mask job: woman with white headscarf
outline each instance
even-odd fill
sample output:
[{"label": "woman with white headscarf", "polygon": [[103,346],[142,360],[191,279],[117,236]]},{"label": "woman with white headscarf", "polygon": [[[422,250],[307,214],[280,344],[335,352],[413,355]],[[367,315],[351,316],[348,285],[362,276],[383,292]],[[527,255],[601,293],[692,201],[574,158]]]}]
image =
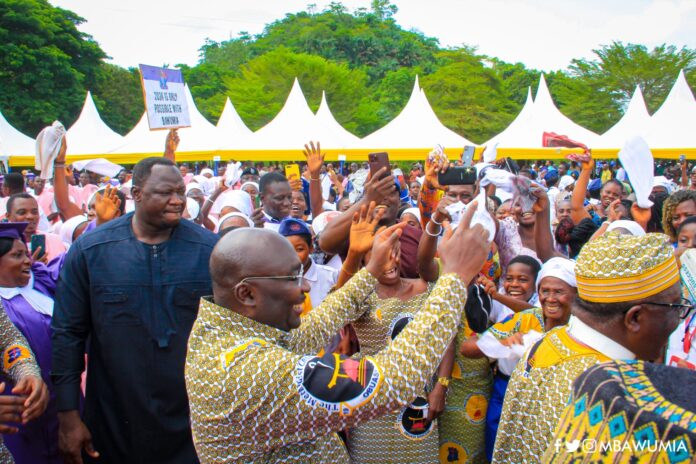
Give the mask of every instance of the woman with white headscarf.
[{"label": "woman with white headscarf", "polygon": [[485,356],[492,360],[497,360],[498,364],[486,418],[486,448],[488,459],[492,460],[493,449],[507,384],[513,369],[528,347],[538,340],[546,332],[554,328],[567,324],[571,314],[571,308],[577,293],[577,285],[575,275],[575,262],[561,257],[555,257],[545,262],[538,276],[536,285],[541,307],[529,309],[515,314],[508,319],[492,326],[479,337],[473,336],[461,344],[460,350],[463,355],[469,358],[478,358]]}]

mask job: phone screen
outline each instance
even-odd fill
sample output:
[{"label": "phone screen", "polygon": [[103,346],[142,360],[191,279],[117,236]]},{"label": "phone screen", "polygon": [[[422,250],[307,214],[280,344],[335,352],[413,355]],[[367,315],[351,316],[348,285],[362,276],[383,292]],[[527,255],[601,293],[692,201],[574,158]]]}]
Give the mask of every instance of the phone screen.
[{"label": "phone screen", "polygon": [[37,260],[41,258],[45,255],[46,249],[46,239],[45,235],[36,234],[31,236],[31,249],[32,255],[40,246],[41,250],[37,256]]},{"label": "phone screen", "polygon": [[472,164],[473,158],[475,151],[475,146],[466,145],[464,149],[462,156],[462,165],[465,167],[470,167]]}]

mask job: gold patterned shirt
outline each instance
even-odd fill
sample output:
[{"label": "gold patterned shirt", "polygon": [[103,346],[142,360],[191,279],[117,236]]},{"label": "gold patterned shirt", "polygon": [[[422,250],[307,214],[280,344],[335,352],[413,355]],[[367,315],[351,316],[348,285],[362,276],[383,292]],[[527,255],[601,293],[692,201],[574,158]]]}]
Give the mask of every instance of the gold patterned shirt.
[{"label": "gold patterned shirt", "polygon": [[287,332],[256,322],[203,299],[190,339],[186,365],[186,380],[190,403],[193,438],[201,462],[348,462],[348,454],[335,432],[404,406],[414,399],[436,367],[460,320],[466,298],[466,287],[455,274],[443,275],[423,308],[388,348],[371,357],[353,359],[331,353],[321,356],[315,355],[339,328],[358,317],[363,301],[373,289],[376,281],[363,269],[342,288],[327,297],[322,304],[307,315],[298,329]]}]

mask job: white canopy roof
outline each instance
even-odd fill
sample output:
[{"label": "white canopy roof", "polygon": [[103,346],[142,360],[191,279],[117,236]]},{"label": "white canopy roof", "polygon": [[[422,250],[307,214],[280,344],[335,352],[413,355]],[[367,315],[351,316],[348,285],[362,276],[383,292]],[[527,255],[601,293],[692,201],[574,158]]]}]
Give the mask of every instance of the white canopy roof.
[{"label": "white canopy roof", "polygon": [[473,143],[443,125],[431,107],[424,92],[420,89],[418,77],[416,77],[412,93],[405,107],[394,119],[385,126],[362,139],[358,145],[364,148],[380,149],[419,148],[431,148],[438,144],[447,148],[460,147],[467,145],[473,145]]},{"label": "white canopy roof", "polygon": [[221,149],[232,148],[238,145],[243,141],[250,137],[253,133],[246,125],[241,118],[229,98],[227,98],[224,107],[217,124],[217,131]]},{"label": "white canopy roof", "polygon": [[560,135],[564,135],[592,147],[598,140],[598,135],[577,124],[561,113],[555,105],[548,89],[544,76],[542,74],[533,105],[528,109],[530,98],[529,94],[525,106],[516,119],[501,133],[489,140],[486,144],[499,143],[499,147],[520,148],[537,148],[542,147],[543,132],[554,132]]},{"label": "white canopy roof", "polygon": [[13,127],[0,112],[0,155],[24,155],[35,156],[35,140],[27,136]]},{"label": "white canopy roof", "polygon": [[[338,139],[340,139],[343,146],[352,146],[357,143],[360,139],[356,136],[344,128],[334,117],[328,105],[325,92],[322,90],[322,99],[318,110],[315,117],[319,125],[327,129]],[[321,140],[319,140],[324,144],[327,143]]]},{"label": "white canopy roof", "polygon": [[66,135],[68,143],[68,155],[91,154],[98,154],[105,153],[123,143],[123,137],[107,126],[101,118],[94,102],[90,91],[88,90],[82,110],[78,118],[68,131]]},{"label": "white canopy roof", "polygon": [[622,118],[611,128],[601,136],[595,147],[600,148],[618,148],[623,147],[627,140],[633,137],[638,136],[645,137],[651,125],[651,118],[648,112],[640,87],[636,85],[636,89]]},{"label": "white canopy roof", "polygon": [[323,148],[346,148],[347,144],[345,135],[335,131],[325,125],[322,119],[316,117],[309,107],[307,103],[297,78],[295,78],[292,88],[284,105],[278,114],[267,124],[254,133],[247,141],[243,141],[240,148],[252,150],[281,150],[294,149],[301,150],[305,144],[311,141],[320,141]]},{"label": "white canopy roof", "polygon": [[647,134],[646,139],[651,148],[696,148],[696,102],[682,70],[680,72],[675,83],[661,107],[655,113],[652,118],[651,127]]},{"label": "white canopy roof", "polygon": [[[185,89],[190,115],[191,127],[179,129],[180,142],[177,153],[201,151],[200,152],[214,151],[218,145],[218,135],[216,127],[205,118],[198,110],[194,102],[188,86]],[[124,137],[122,145],[114,149],[109,153],[118,154],[141,153],[154,153],[163,152],[168,130],[162,130],[150,131],[145,112],[135,127]]]}]

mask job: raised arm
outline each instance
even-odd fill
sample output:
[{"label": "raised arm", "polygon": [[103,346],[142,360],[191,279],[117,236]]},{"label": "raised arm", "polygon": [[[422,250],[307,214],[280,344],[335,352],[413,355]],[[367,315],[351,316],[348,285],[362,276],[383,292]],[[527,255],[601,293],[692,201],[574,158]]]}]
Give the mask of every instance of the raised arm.
[{"label": "raised arm", "polygon": [[309,142],[309,145],[305,144],[305,148],[302,152],[306,158],[309,175],[309,198],[312,217],[315,218],[323,212],[323,200],[321,182],[321,170],[324,160],[324,156],[321,152],[320,147],[320,143]]},{"label": "raised arm", "polygon": [[542,189],[537,188],[532,190],[532,195],[536,196],[536,201],[533,207],[536,214],[535,239],[537,255],[542,262],[546,262],[553,257],[557,256],[561,257],[563,256],[554,249],[554,240],[551,234],[550,215],[550,203],[546,192]]},{"label": "raised arm", "polygon": [[350,231],[350,243],[348,252],[346,258],[343,262],[335,289],[341,288],[352,277],[360,270],[364,258],[368,251],[372,248],[379,221],[384,213],[384,209],[381,209],[374,213],[375,203],[371,202],[367,208],[363,204],[358,212],[354,213]]},{"label": "raised arm", "polygon": [[594,167],[594,160],[592,159],[588,162],[583,162],[581,166],[581,172],[575,184],[571,197],[571,218],[574,224],[580,223],[583,219],[591,217],[585,208],[584,203],[592,171]]},{"label": "raised arm", "polygon": [[84,214],[82,210],[77,204],[71,202],[69,198],[69,193],[65,167],[67,147],[67,141],[64,135],[59,153],[54,162],[54,197],[56,205],[63,222],[73,217]]},{"label": "raised arm", "polygon": [[175,154],[178,147],[180,141],[177,129],[170,129],[167,135],[165,142],[165,149],[162,157],[169,159],[173,162],[176,162],[176,158]]},{"label": "raised arm", "polygon": [[439,202],[430,219],[426,221],[425,225],[424,232],[419,243],[417,255],[418,269],[419,274],[423,280],[430,282],[436,281],[439,276],[439,269],[435,258],[437,249],[438,237],[443,230],[443,222],[452,219],[447,211],[446,207],[455,202],[451,197],[444,196]]},{"label": "raised arm", "polygon": [[319,244],[321,249],[327,253],[332,254],[338,254],[342,252],[346,249],[353,217],[354,213],[359,211],[362,206],[374,201],[376,204],[380,204],[384,198],[392,192],[394,187],[394,180],[392,176],[387,176],[380,179],[380,175],[385,172],[386,168],[382,168],[376,175],[365,183],[365,194],[362,199],[350,207],[345,213],[338,216],[329,223],[319,237]]}]

